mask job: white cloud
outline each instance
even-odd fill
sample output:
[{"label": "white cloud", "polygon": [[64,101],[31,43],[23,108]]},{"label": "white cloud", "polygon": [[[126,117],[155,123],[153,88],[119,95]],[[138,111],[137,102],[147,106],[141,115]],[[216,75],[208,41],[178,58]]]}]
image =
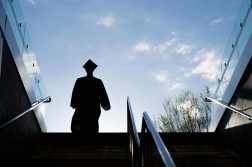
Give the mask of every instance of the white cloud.
[{"label": "white cloud", "polygon": [[161,83],[165,85],[166,90],[170,91],[174,91],[181,90],[185,88],[185,84],[178,79],[178,78],[174,80],[169,79],[169,73],[166,71],[158,71],[160,72],[152,73],[152,77],[159,83]]},{"label": "white cloud", "polygon": [[98,25],[106,28],[110,28],[115,24],[116,20],[113,16],[106,16],[104,17],[100,17],[96,23]]},{"label": "white cloud", "polygon": [[185,44],[178,44],[175,51],[176,53],[182,55],[186,55],[191,53],[193,48],[192,47],[191,45]]},{"label": "white cloud", "polygon": [[175,31],[171,32],[172,37],[173,36],[177,36],[178,35],[177,32],[173,32]]},{"label": "white cloud", "polygon": [[216,18],[210,21],[209,25],[212,26],[218,25],[219,24],[223,22],[225,20],[223,18],[219,17],[220,18]]},{"label": "white cloud", "polygon": [[167,76],[165,75],[159,74],[161,75],[157,75],[156,78],[159,82],[163,82],[167,81]]},{"label": "white cloud", "polygon": [[35,5],[36,4],[35,0],[27,0],[25,1],[31,4],[31,5]]},{"label": "white cloud", "polygon": [[202,77],[211,81],[215,80],[217,76],[220,63],[221,63],[221,59],[216,55],[215,51],[204,51],[206,52],[202,53],[200,60],[198,61],[198,65],[194,66],[196,67],[192,69],[192,74],[194,74],[202,76]]},{"label": "white cloud", "polygon": [[176,43],[177,39],[174,37],[169,40],[155,44],[154,44],[150,42],[145,41],[141,41],[135,44],[134,49],[134,51],[138,52],[147,53],[151,52],[156,53],[162,54],[163,53],[169,49],[170,48]]},{"label": "white cloud", "polygon": [[138,42],[134,47],[134,50],[137,52],[150,52],[153,48],[152,44],[148,42],[144,41],[142,41]]},{"label": "white cloud", "polygon": [[184,73],[184,75],[185,78],[189,78],[193,75],[192,74],[191,72],[188,72]]},{"label": "white cloud", "polygon": [[180,82],[175,82],[177,83],[173,83],[169,88],[170,91],[179,90],[186,88],[185,87],[185,85],[184,84]]},{"label": "white cloud", "polygon": [[182,40],[181,39],[177,37],[177,33],[175,32],[171,32],[172,36],[172,37],[166,40],[162,41],[155,42],[153,41],[145,41],[143,40],[138,42],[133,46],[133,50],[136,52],[141,53],[153,53],[150,55],[161,56],[164,58],[170,55],[183,55],[181,56],[187,55],[191,55],[192,52],[194,52],[194,46],[190,44],[182,42]]},{"label": "white cloud", "polygon": [[168,75],[164,73],[160,72],[161,73],[157,73],[153,74],[153,76],[155,79],[157,81],[161,83],[167,82],[168,80]]},{"label": "white cloud", "polygon": [[204,55],[207,51],[207,49],[205,48],[201,48],[203,49],[198,50],[192,60],[193,63],[197,63],[202,59],[202,55]]},{"label": "white cloud", "polygon": [[153,50],[154,52],[163,53],[169,49],[172,45],[174,45],[177,40],[175,37],[162,43],[160,43],[153,47]]}]

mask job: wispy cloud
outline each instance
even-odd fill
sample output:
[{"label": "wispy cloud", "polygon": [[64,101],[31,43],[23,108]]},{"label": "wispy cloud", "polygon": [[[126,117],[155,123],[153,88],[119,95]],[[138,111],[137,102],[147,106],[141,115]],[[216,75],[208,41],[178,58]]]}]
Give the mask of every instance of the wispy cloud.
[{"label": "wispy cloud", "polygon": [[210,81],[212,81],[216,79],[218,72],[219,66],[221,62],[221,58],[220,58],[217,56],[215,51],[209,51],[205,50],[204,53],[202,50],[202,53],[201,57],[198,61],[198,64],[192,70],[192,74],[197,75],[199,75],[204,78]]},{"label": "wispy cloud", "polygon": [[153,47],[153,50],[154,52],[163,53],[169,49],[172,45],[174,45],[177,40],[178,39],[174,37],[172,38],[171,39],[160,43]]},{"label": "wispy cloud", "polygon": [[212,20],[209,22],[209,26],[215,26],[222,23],[224,20],[222,17],[218,17],[220,18],[216,18]]},{"label": "wispy cloud", "polygon": [[133,50],[138,53],[149,53],[160,54],[164,53],[168,50],[171,49],[172,46],[176,44],[177,39],[174,37],[170,39],[165,41],[154,44],[154,42],[142,41],[137,42],[133,47]]},{"label": "wispy cloud", "polygon": [[157,73],[153,73],[153,76],[156,81],[162,83],[164,83],[168,81],[168,74],[167,74],[163,72],[159,72]]},{"label": "wispy cloud", "polygon": [[152,51],[153,47],[154,46],[150,43],[146,41],[139,41],[141,42],[137,42],[134,47],[134,51],[141,53],[144,53]]},{"label": "wispy cloud", "polygon": [[186,44],[180,43],[182,44],[178,44],[176,48],[175,52],[180,55],[187,55],[191,53],[193,49],[192,45]]},{"label": "wispy cloud", "polygon": [[104,28],[109,28],[113,27],[116,21],[115,17],[111,16],[103,16],[105,17],[101,17],[97,20],[96,24],[99,26],[106,27]]},{"label": "wispy cloud", "polygon": [[31,4],[32,5],[36,5],[36,1],[34,0],[24,0],[27,2]]},{"label": "wispy cloud", "polygon": [[163,84],[164,88],[170,92],[173,91],[181,90],[185,88],[185,84],[179,79],[178,78],[173,80],[169,78],[171,77],[170,76],[168,72],[166,71],[161,71],[163,70],[156,72],[152,73],[152,78],[157,82],[161,84]]},{"label": "wispy cloud", "polygon": [[176,82],[172,84],[171,85],[169,88],[170,91],[180,90],[185,89],[185,84],[181,82]]},{"label": "wispy cloud", "polygon": [[181,56],[187,55],[191,55],[194,49],[194,46],[188,43],[186,43],[178,37],[176,32],[171,32],[171,38],[163,41],[155,42],[150,40],[148,41],[144,41],[142,40],[138,42],[133,46],[133,50],[138,53],[152,53],[152,55],[166,56],[169,55],[183,55]]},{"label": "wispy cloud", "polygon": [[170,33],[172,34],[170,35],[174,36],[177,36],[178,34],[178,33],[174,31]]}]

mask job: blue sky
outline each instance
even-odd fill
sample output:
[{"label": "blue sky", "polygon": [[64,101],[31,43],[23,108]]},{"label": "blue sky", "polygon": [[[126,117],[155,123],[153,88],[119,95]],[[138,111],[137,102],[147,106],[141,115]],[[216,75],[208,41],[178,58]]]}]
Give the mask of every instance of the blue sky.
[{"label": "blue sky", "polygon": [[20,0],[29,29],[34,53],[36,54],[38,62],[48,95],[52,96],[53,100],[47,107],[46,120],[48,131],[69,131],[73,110],[69,105],[73,86],[77,77],[85,75],[82,64],[90,58],[99,65],[94,74],[103,80],[110,99],[112,108],[108,112],[103,111],[100,120],[100,131],[106,132],[111,131],[126,131],[126,99],[128,95],[131,99],[132,105],[138,129],[140,128],[142,111],[148,111],[154,120],[163,112],[162,102],[166,99],[174,96],[186,89],[190,89],[198,95],[206,84],[212,88],[216,83],[216,75],[223,60],[222,55],[225,46],[240,8],[241,1],[233,0],[213,0],[209,1],[203,0],[130,0],[126,1],[108,0]]}]

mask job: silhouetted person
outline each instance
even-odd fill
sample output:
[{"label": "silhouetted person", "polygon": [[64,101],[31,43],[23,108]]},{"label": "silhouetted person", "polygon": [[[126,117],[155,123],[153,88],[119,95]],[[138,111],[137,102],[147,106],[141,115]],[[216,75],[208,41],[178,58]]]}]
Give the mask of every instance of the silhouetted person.
[{"label": "silhouetted person", "polygon": [[102,80],[98,79],[93,76],[93,72],[97,66],[92,60],[88,60],[83,66],[86,70],[87,76],[83,77],[77,79],[73,89],[71,103],[71,107],[75,109],[75,112],[72,119],[71,128],[72,132],[83,133],[98,133],[99,129],[99,127],[98,122],[101,111],[101,107],[105,110],[109,110],[110,108],[110,103],[104,86]]}]

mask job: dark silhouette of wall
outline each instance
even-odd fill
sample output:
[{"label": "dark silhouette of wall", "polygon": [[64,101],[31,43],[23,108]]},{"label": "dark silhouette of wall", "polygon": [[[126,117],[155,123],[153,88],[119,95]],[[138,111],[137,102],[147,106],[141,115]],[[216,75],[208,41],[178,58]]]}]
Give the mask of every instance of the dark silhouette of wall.
[{"label": "dark silhouette of wall", "polygon": [[[246,118],[239,115],[230,111],[226,110],[218,126],[217,131],[221,133],[228,134],[228,141],[226,142],[229,142],[234,146],[236,151],[240,154],[243,162],[245,163],[249,163],[251,158],[250,159],[250,154],[248,154],[251,150],[252,146],[252,142],[250,141],[252,137],[251,128],[252,130],[252,122]],[[251,59],[243,75],[233,96],[230,105],[232,105],[250,115],[252,115],[252,93],[251,95],[252,89],[252,62]]]},{"label": "dark silhouette of wall", "polygon": [[[240,110],[244,110],[244,112],[250,115],[252,115],[252,93],[251,95],[252,89],[252,62],[251,59],[244,73],[232,98],[231,101],[230,105],[234,106]],[[241,116],[236,113],[226,110],[216,130],[219,131],[223,131],[223,130],[231,128],[245,125],[249,123],[251,123],[251,121],[246,118]]]},{"label": "dark silhouette of wall", "polygon": [[1,76],[1,69],[2,59],[2,55],[3,41],[3,35],[1,29],[0,30],[0,78]]},{"label": "dark silhouette of wall", "polygon": [[[6,41],[7,40],[3,40],[3,46],[1,55],[2,59],[1,71],[0,82],[0,124],[1,124],[7,121],[28,109],[31,105],[23,84],[19,74],[15,63],[10,50]],[[34,113],[29,113],[19,119],[5,128],[0,130],[0,135],[1,139],[10,138],[18,140],[28,138],[32,135],[37,134],[41,132],[41,130]]]}]

